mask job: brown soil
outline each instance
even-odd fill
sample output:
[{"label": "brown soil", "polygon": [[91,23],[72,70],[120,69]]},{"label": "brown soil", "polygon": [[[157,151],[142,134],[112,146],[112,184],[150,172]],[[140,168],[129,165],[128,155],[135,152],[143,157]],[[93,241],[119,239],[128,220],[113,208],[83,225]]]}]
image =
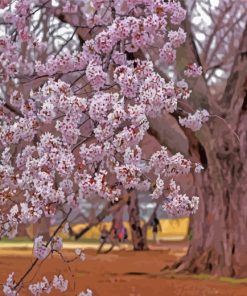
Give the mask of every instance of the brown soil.
[{"label": "brown soil", "polygon": [[[184,254],[186,248],[182,247],[177,248],[173,246],[164,250],[156,250],[141,252],[123,251],[116,251],[109,254],[96,254],[96,250],[86,250],[86,261],[70,263],[70,267],[74,275],[74,279],[66,264],[56,255],[46,260],[37,267],[32,274],[26,281],[26,286],[29,281],[36,282],[45,274],[49,280],[56,274],[62,273],[66,278],[70,279],[70,288],[68,292],[61,294],[54,291],[49,295],[53,296],[62,295],[68,296],[76,294],[73,287],[73,280],[75,283],[75,290],[78,292],[91,287],[94,296],[209,296],[213,295],[222,296],[247,296],[247,284],[226,283],[215,279],[197,279],[192,276],[180,275],[175,275],[170,272],[159,272],[165,264],[171,264],[180,256]],[[9,254],[0,250],[0,283],[5,282],[7,276],[10,272],[15,271],[17,280],[30,265],[32,259],[28,250],[22,253],[9,250]],[[72,258],[73,254],[73,250],[65,250],[64,254],[66,258]],[[20,295],[29,296],[30,295],[25,286]]]}]

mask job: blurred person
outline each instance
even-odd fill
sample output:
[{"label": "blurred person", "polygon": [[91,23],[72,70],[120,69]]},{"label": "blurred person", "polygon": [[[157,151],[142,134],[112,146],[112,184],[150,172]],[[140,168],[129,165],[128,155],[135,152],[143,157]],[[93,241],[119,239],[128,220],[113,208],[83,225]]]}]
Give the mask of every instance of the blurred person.
[{"label": "blurred person", "polygon": [[105,243],[107,243],[109,240],[110,232],[107,230],[106,225],[102,225],[104,226],[100,228],[100,245],[97,251],[97,253],[100,253]]},{"label": "blurred person", "polygon": [[152,220],[151,219],[151,223],[150,223],[152,227],[153,236],[153,240],[156,244],[158,242],[157,237],[158,230],[161,231],[162,231],[161,225],[156,213],[155,213]]},{"label": "blurred person", "polygon": [[106,227],[106,225],[102,225],[104,226],[100,229],[101,232],[100,237],[100,241],[101,243],[105,242],[104,243],[108,241],[109,232]]},{"label": "blurred person", "polygon": [[119,227],[117,235],[118,237],[118,241],[121,242],[125,242],[128,238],[128,234],[127,230],[124,226],[123,224],[121,227]]}]

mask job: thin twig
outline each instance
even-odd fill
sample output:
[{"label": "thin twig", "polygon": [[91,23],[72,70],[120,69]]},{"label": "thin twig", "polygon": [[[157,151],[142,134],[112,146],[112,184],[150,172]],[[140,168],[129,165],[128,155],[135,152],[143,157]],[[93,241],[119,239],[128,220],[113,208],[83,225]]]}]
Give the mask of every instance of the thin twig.
[{"label": "thin twig", "polygon": [[[32,270],[38,262],[39,260],[37,257],[28,269],[16,284],[15,283],[14,289],[18,288],[23,281],[28,275]],[[69,216],[72,211],[72,209],[71,208],[65,217],[54,232],[50,238],[45,245],[45,247],[49,247],[48,246],[51,242],[55,236],[61,228],[62,226],[67,220]]]}]

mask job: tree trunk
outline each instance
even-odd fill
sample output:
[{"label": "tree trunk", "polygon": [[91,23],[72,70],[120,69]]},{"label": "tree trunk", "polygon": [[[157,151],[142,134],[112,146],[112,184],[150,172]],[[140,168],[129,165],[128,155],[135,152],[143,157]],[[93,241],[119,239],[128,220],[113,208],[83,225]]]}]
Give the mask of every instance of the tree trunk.
[{"label": "tree trunk", "polygon": [[[186,270],[195,273],[202,273],[209,272],[217,275],[243,277],[247,276],[247,205],[246,201],[247,183],[247,171],[241,159],[240,153],[229,152],[229,154],[222,154],[222,150],[219,146],[217,150],[210,152],[214,155],[207,154],[209,163],[214,161],[214,168],[211,169],[213,164],[210,164],[208,169],[200,176],[196,177],[197,192],[200,197],[200,206],[192,222],[192,238],[187,256],[183,258],[176,266],[178,270]],[[245,141],[245,147],[247,147],[247,141]],[[247,119],[244,123],[246,127]],[[245,158],[247,157],[247,153],[245,153]]]},{"label": "tree trunk", "polygon": [[134,250],[137,251],[147,250],[147,242],[144,236],[143,230],[140,223],[139,209],[138,200],[136,193],[137,192],[131,192],[128,204],[129,222],[131,230],[131,235],[133,247]]},{"label": "tree trunk", "polygon": [[186,270],[199,273],[204,272],[208,272],[224,276],[247,277],[247,205],[246,201],[247,193],[247,87],[247,57],[243,54],[247,49],[247,26],[246,26],[240,46],[239,51],[236,56],[230,76],[228,80],[224,95],[220,101],[220,107],[225,118],[225,122],[216,118],[209,124],[209,128],[203,129],[197,135],[197,137],[204,148],[208,166],[207,170],[203,174],[196,177],[195,181],[197,192],[200,197],[200,204],[199,209],[194,218],[192,224],[192,240],[186,257],[176,264],[177,270]]},{"label": "tree trunk", "polygon": [[160,205],[160,202],[162,201],[158,200],[156,205],[152,213],[149,218],[144,224],[142,228],[144,240],[144,242],[148,249],[147,235],[148,227],[149,227],[152,220],[153,220],[154,216],[156,213]]},{"label": "tree trunk", "polygon": [[47,241],[50,239],[50,235],[49,231],[50,225],[50,219],[46,217],[42,217],[34,226],[33,232],[34,238],[42,235],[44,240]]},{"label": "tree trunk", "polygon": [[30,235],[28,233],[27,229],[27,225],[25,224],[19,224],[18,229],[18,237],[24,237],[30,239]]},{"label": "tree trunk", "polygon": [[93,221],[92,221],[84,228],[78,233],[74,233],[72,229],[70,227],[70,235],[75,236],[76,241],[77,240],[90,230],[92,227],[96,226],[101,223],[104,219],[106,217],[116,211],[117,211],[125,205],[126,205],[127,201],[127,196],[125,196],[117,203],[113,204],[110,202],[106,204],[106,205],[101,212],[97,215]]}]

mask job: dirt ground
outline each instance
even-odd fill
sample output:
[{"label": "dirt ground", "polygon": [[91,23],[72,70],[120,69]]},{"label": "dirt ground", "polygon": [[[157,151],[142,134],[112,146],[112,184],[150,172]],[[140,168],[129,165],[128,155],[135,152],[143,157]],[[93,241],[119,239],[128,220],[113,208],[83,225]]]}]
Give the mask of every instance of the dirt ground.
[{"label": "dirt ground", "polygon": [[[46,260],[35,269],[31,276],[27,278],[24,288],[19,295],[28,296],[30,294],[25,287],[29,281],[36,282],[45,274],[49,280],[56,274],[62,273],[64,277],[70,279],[71,284],[68,292],[62,294],[67,296],[74,295],[78,295],[75,293],[91,287],[94,296],[211,296],[215,295],[220,296],[247,296],[247,283],[240,284],[223,282],[218,279],[199,279],[192,276],[180,275],[175,275],[170,272],[163,273],[159,271],[167,264],[170,264],[185,253],[186,248],[182,246],[175,246],[171,245],[162,250],[154,250],[142,252],[124,251],[126,250],[114,251],[108,254],[96,254],[96,250],[85,250],[86,257],[86,261],[82,262],[77,261],[70,264],[71,272],[65,263],[56,255]],[[7,276],[11,271],[16,271],[15,279],[18,279],[30,265],[32,261],[30,254],[31,251],[26,249],[16,251],[9,249],[9,252],[3,252],[0,248],[0,283],[5,282]],[[69,259],[73,257],[73,250],[64,250],[64,256]],[[50,295],[55,296],[61,294],[53,291]]]}]

